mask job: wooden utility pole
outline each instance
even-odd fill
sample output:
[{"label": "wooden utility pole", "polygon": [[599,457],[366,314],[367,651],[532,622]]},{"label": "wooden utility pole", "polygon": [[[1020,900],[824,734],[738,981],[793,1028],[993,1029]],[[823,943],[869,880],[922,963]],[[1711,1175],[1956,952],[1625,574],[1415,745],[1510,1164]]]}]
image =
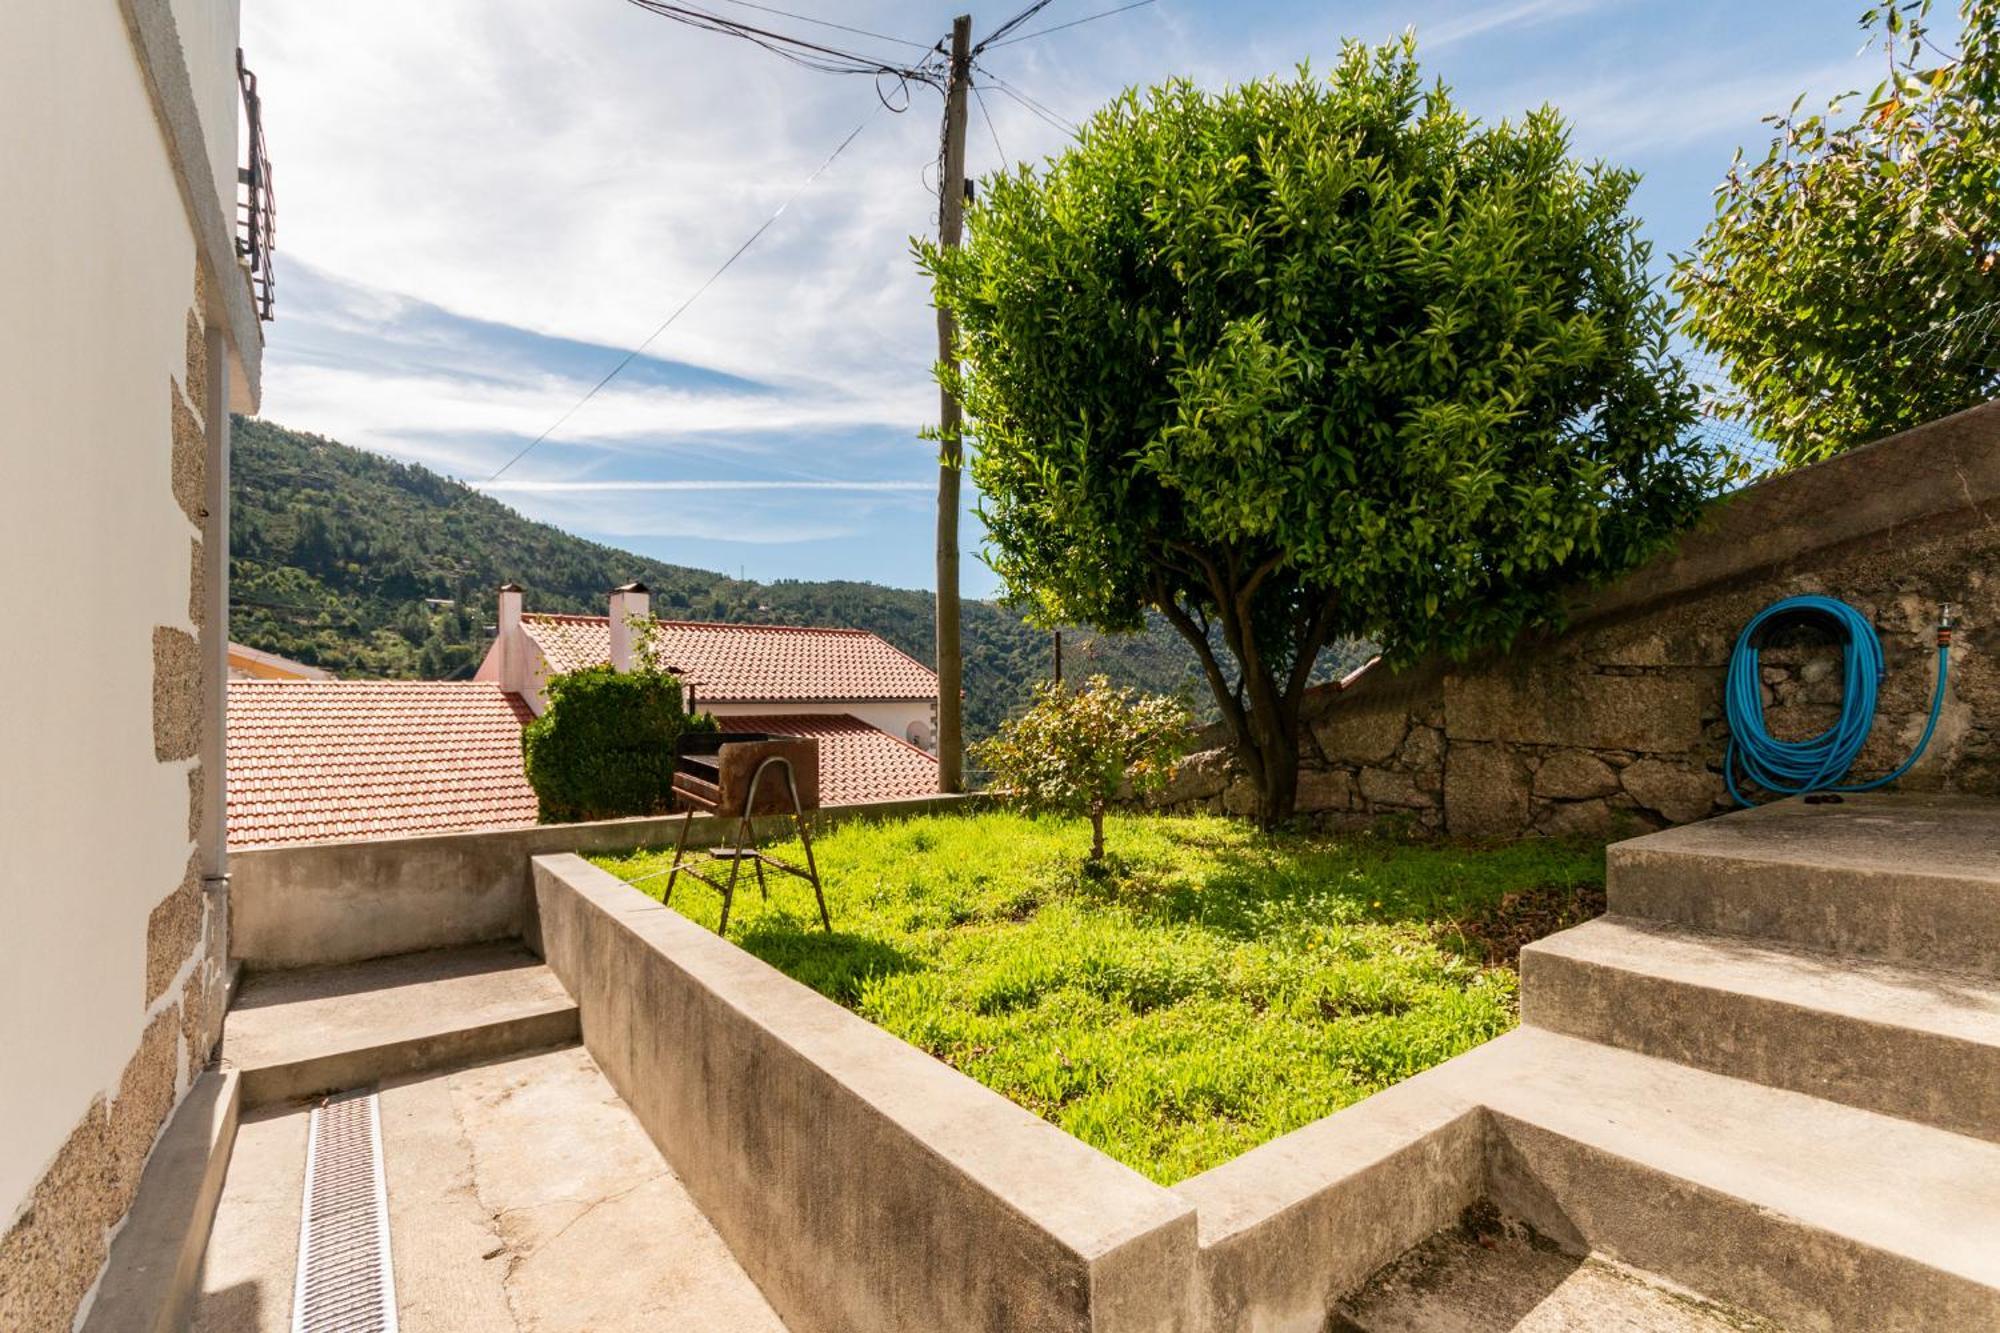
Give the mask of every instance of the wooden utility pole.
[{"label": "wooden utility pole", "polygon": [[[936,561],[936,662],[938,685],[938,791],[953,794],[963,790],[962,680],[963,672],[959,586],[959,535],[960,481],[963,457],[961,404],[949,387],[940,387],[940,467],[938,497]],[[971,15],[961,15],[953,22],[939,183],[939,238],[941,248],[955,249],[961,244],[965,195],[965,138],[971,57]],[[936,311],[940,364],[955,364],[956,322],[950,311],[941,304]]]}]

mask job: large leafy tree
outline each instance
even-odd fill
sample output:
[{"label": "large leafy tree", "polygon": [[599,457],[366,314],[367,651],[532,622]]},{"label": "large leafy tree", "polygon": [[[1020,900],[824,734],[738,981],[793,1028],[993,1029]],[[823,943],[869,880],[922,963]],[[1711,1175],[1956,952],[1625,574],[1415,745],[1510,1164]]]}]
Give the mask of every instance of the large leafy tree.
[{"label": "large leafy tree", "polygon": [[940,370],[968,408],[991,561],[1014,599],[1042,621],[1134,630],[1154,607],[1193,645],[1269,823],[1294,807],[1300,700],[1321,647],[1340,637],[1371,638],[1395,659],[1497,642],[1557,613],[1562,588],[1628,567],[1691,518],[1706,472],[1688,436],[1692,398],[1665,347],[1666,310],[1646,279],[1647,251],[1626,208],[1635,177],[1570,159],[1560,118],[1544,109],[1516,124],[1480,125],[1422,81],[1412,40],[1377,49],[1349,45],[1330,81],[1301,73],[1212,94],[1176,81],[1102,109],[1060,158],[985,180],[962,251],[920,247],[920,259],[960,323],[963,367]]},{"label": "large leafy tree", "polygon": [[1903,0],[1867,9],[1861,21],[1882,43],[1886,78],[1867,98],[1851,92],[1817,113],[1801,114],[1803,98],[1771,122],[1776,132],[1762,160],[1749,164],[1740,152],[1718,194],[1717,215],[1674,276],[1690,336],[1725,362],[1731,382],[1717,398],[1718,411],[1743,421],[1789,465],[1807,464],[1857,443],[1963,408],[2000,390],[2000,364],[1992,354],[2000,289],[2000,0],[1963,0],[1956,47],[1933,27],[1930,0]]}]

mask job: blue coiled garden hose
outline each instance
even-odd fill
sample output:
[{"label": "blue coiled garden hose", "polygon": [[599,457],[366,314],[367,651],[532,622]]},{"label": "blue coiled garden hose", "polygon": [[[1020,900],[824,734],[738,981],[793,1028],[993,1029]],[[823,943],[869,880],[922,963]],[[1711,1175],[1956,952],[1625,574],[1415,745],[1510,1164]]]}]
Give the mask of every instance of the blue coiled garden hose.
[{"label": "blue coiled garden hose", "polygon": [[[1945,695],[1952,624],[1949,603],[1944,607],[1939,623],[1935,690],[1924,732],[1909,756],[1887,775],[1861,782],[1842,782],[1864,746],[1874,722],[1884,663],[1882,645],[1871,623],[1851,605],[1836,599],[1810,594],[1783,599],[1762,610],[1745,625],[1736,642],[1729,665],[1726,694],[1727,719],[1731,735],[1724,773],[1730,793],[1741,806],[1754,805],[1737,787],[1737,769],[1760,788],[1780,796],[1822,791],[1857,792],[1879,788],[1901,777],[1924,752],[1936,728]],[[1844,687],[1839,718],[1828,730],[1807,740],[1787,741],[1772,736],[1766,728],[1756,635],[1776,618],[1803,614],[1830,618],[1844,636]]]}]

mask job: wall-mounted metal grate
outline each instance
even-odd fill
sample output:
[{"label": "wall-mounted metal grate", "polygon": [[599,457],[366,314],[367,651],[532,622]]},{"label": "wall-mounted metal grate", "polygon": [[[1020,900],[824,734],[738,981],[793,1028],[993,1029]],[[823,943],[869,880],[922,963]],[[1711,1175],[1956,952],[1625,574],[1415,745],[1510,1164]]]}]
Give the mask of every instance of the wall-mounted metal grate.
[{"label": "wall-mounted metal grate", "polygon": [[398,1333],[377,1097],[373,1092],[350,1092],[330,1099],[311,1112],[305,1189],[293,1309],[292,1333]]},{"label": "wall-mounted metal grate", "polygon": [[237,223],[237,251],[248,272],[255,309],[261,321],[273,319],[275,284],[273,262],[275,243],[275,197],[270,160],[263,130],[260,95],[255,74],[245,66],[241,49],[237,50],[237,69],[244,112],[247,163],[238,168]]}]

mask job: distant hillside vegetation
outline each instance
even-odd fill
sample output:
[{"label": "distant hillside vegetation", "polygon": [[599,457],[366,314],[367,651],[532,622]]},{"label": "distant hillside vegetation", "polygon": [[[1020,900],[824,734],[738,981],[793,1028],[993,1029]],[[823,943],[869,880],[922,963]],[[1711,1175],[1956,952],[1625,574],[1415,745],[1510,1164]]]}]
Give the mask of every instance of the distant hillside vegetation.
[{"label": "distant hillside vegetation", "polygon": [[[656,615],[678,619],[850,626],[871,630],[927,665],[934,661],[934,606],[930,593],[852,582],[745,582],[714,572],[670,565],[569,535],[431,471],[258,420],[237,418],[231,467],[232,638],[352,677],[444,678],[469,675],[485,653],[495,615],[495,589],[506,581],[521,583],[529,610],[605,614],[608,590],[635,577],[650,586]],[[995,603],[970,601],[963,605],[968,734],[988,735],[1051,669],[1051,637]],[[1065,633],[1065,674],[1099,672],[1153,691],[1185,693],[1199,709],[1211,707],[1189,648],[1162,624],[1141,635],[1115,637],[1074,630]],[[1352,655],[1322,665],[1332,671]]]}]

